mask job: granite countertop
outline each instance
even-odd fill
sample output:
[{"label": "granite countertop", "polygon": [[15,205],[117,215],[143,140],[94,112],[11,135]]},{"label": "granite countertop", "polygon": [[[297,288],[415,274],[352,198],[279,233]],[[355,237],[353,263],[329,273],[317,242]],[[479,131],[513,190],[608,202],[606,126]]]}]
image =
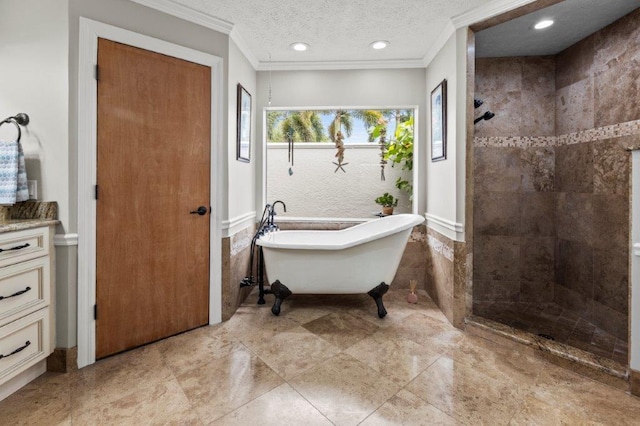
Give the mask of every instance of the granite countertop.
[{"label": "granite countertop", "polygon": [[55,226],[61,222],[57,219],[57,202],[52,202],[27,201],[17,203],[12,206],[0,206],[0,233],[4,233],[9,232],[46,226]]},{"label": "granite countertop", "polygon": [[60,220],[51,219],[14,219],[0,222],[0,233],[3,233],[28,229],[35,228],[43,226],[54,226],[60,223]]}]

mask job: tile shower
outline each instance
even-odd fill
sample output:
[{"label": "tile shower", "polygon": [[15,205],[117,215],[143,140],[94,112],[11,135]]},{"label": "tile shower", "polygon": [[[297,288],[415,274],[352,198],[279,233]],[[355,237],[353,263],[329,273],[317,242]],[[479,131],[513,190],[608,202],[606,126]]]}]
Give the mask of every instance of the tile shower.
[{"label": "tile shower", "polygon": [[535,333],[550,336],[556,340],[627,365],[629,273],[629,231],[630,155],[624,148],[640,143],[640,8],[554,56],[534,57],[476,58],[475,95],[485,103],[475,111],[478,117],[488,108],[496,114],[494,119],[476,124],[474,142],[474,223],[473,314]]}]

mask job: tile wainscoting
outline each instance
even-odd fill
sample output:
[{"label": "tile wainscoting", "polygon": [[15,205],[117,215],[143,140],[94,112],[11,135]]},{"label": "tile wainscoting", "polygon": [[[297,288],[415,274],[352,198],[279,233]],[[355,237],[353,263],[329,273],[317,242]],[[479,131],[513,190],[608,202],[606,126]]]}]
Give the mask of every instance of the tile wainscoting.
[{"label": "tile wainscoting", "polygon": [[441,310],[449,321],[457,328],[463,328],[466,314],[466,303],[467,295],[466,291],[467,275],[467,243],[455,241],[447,237],[431,228],[427,228],[426,291]]}]

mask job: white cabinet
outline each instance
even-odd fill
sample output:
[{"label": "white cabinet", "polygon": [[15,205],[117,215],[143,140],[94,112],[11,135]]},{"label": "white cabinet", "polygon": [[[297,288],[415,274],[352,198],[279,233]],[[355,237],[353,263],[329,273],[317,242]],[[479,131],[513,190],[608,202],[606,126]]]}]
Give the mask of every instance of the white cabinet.
[{"label": "white cabinet", "polygon": [[55,346],[55,330],[54,319],[55,307],[52,272],[53,266],[52,227],[47,226],[30,229],[0,233],[0,385],[43,360],[50,355]]}]

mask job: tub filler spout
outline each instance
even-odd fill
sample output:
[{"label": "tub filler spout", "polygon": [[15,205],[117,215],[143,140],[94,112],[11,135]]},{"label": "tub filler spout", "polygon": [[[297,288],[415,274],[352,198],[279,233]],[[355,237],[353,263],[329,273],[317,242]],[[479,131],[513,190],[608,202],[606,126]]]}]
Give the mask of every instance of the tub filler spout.
[{"label": "tub filler spout", "polygon": [[277,297],[271,311],[275,315],[279,315],[283,300],[292,294],[361,294],[366,293],[374,299],[378,309],[378,317],[383,318],[388,314],[381,300],[395,276],[409,236],[414,226],[421,224],[424,220],[423,216],[410,214],[399,214],[372,220],[346,229],[335,231],[283,231],[268,233],[260,237],[256,242],[262,249],[264,257],[266,273],[271,284],[271,292]]}]

